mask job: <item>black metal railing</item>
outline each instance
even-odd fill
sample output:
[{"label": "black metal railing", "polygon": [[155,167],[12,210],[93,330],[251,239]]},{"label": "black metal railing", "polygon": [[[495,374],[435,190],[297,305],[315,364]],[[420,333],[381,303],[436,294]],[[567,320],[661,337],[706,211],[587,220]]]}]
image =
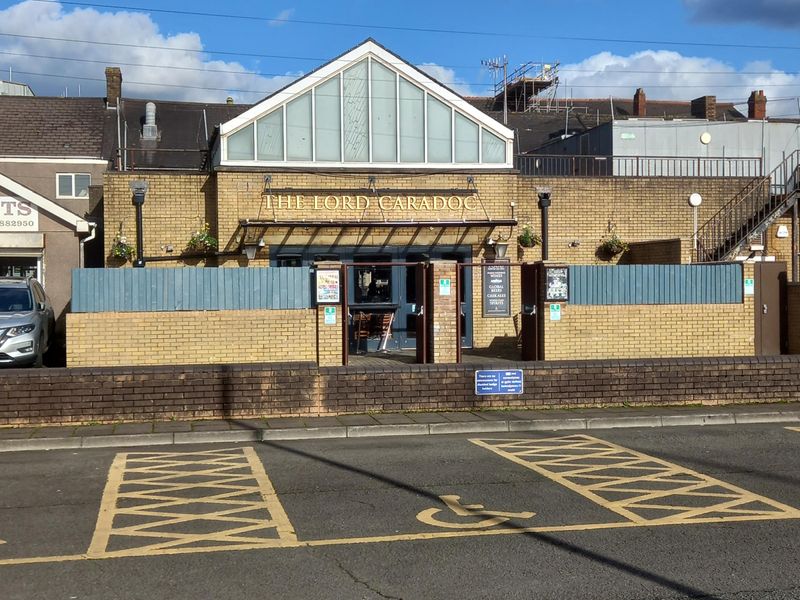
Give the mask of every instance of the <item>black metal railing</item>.
[{"label": "black metal railing", "polygon": [[630,156],[540,155],[516,155],[515,165],[522,175],[549,177],[595,177],[604,176],[627,177],[735,177],[754,178],[763,176],[763,165],[761,157],[676,157]]},{"label": "black metal railing", "polygon": [[750,236],[761,232],[776,218],[791,206],[797,193],[800,170],[800,151],[795,151],[790,154],[768,175],[759,178],[749,184],[724,206],[699,229],[697,235],[697,260],[701,262],[713,262],[723,260],[739,248]]}]

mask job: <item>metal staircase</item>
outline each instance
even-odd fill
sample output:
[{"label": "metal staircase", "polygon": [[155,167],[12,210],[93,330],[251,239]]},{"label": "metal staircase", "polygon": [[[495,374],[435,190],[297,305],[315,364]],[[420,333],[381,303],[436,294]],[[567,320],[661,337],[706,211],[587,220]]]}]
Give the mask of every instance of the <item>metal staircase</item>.
[{"label": "metal staircase", "polygon": [[698,230],[697,241],[697,262],[717,262],[733,260],[750,238],[762,233],[797,202],[800,195],[800,150],[796,150],[784,158],[783,162],[768,175],[754,180],[744,188]]}]

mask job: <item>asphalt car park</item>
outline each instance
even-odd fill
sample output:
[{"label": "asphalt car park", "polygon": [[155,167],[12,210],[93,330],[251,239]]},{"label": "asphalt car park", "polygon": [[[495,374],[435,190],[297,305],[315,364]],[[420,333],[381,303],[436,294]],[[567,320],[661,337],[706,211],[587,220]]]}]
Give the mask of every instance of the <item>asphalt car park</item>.
[{"label": "asphalt car park", "polygon": [[617,430],[569,432],[275,442],[174,447],[13,453],[0,456],[0,541],[0,596],[15,598],[151,598],[167,592],[174,598],[227,597],[256,593],[286,597],[521,597],[554,598],[794,598],[800,591],[800,578],[794,565],[800,530],[800,431],[777,424],[754,426]]}]

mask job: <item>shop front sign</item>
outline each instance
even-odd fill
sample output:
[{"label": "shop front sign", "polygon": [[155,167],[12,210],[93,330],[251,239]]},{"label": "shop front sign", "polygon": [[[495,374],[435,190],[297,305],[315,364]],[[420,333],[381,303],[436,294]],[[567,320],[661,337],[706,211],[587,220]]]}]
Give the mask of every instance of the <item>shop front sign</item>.
[{"label": "shop front sign", "polygon": [[0,197],[0,232],[35,232],[39,230],[38,210],[28,202],[11,197]]},{"label": "shop front sign", "polygon": [[424,211],[477,211],[481,207],[477,196],[438,195],[387,195],[377,196],[355,195],[339,195],[265,194],[264,199],[266,210],[284,210],[341,211],[345,210],[364,211],[374,208],[383,211],[401,211],[405,212]]}]

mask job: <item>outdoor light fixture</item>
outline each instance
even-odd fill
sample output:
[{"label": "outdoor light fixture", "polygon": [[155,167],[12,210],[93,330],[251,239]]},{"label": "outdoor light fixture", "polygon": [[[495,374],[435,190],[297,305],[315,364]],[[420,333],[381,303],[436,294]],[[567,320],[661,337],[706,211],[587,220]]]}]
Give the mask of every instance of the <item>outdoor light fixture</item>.
[{"label": "outdoor light fixture", "polygon": [[702,196],[698,193],[694,192],[689,195],[688,200],[689,205],[692,207],[693,213],[693,231],[692,242],[694,255],[697,259],[698,243],[698,208],[702,203]]},{"label": "outdoor light fixture", "polygon": [[255,242],[244,243],[243,247],[242,254],[246,255],[248,260],[254,260],[259,249],[265,247],[265,242],[262,236]]},{"label": "outdoor light fixture", "polygon": [[495,252],[495,256],[500,259],[505,258],[509,246],[508,242],[502,241],[498,241],[494,244]]},{"label": "outdoor light fixture", "polygon": [[136,221],[137,227],[136,238],[136,258],[133,263],[133,267],[144,267],[145,263],[143,255],[143,227],[142,208],[145,201],[145,197],[149,187],[149,183],[145,180],[134,180],[130,182],[129,186],[133,194],[133,203],[136,207]]},{"label": "outdoor light fixture", "polygon": [[548,187],[537,188],[537,195],[539,200],[538,205],[540,209],[541,213],[542,239],[542,260],[548,260],[549,256],[549,239],[548,231],[549,227],[548,210],[551,204],[551,189]]}]

